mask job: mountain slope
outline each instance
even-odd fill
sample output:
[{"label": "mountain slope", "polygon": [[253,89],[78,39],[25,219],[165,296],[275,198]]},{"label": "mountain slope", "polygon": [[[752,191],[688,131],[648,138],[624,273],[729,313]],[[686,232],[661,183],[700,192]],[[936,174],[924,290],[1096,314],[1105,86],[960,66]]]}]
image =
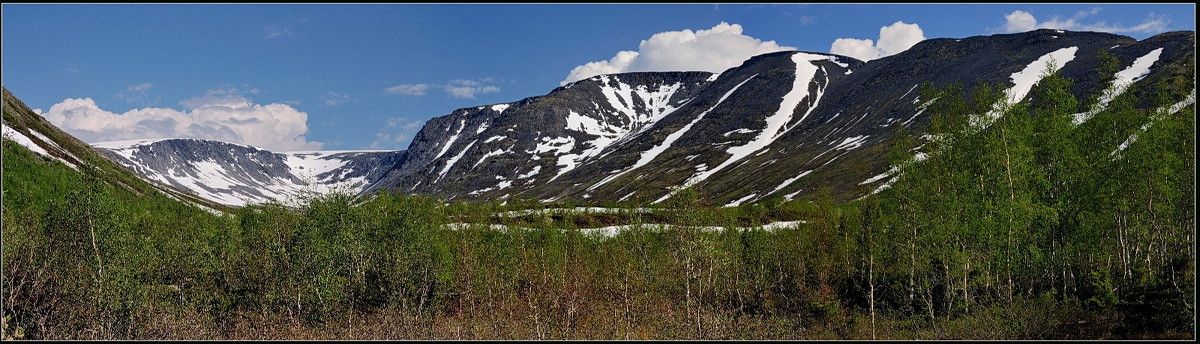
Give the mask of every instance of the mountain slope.
[{"label": "mountain slope", "polygon": [[129,168],[145,178],[193,192],[202,197],[225,204],[238,206],[250,203],[261,203],[271,201],[287,201],[306,191],[321,193],[337,188],[356,194],[380,178],[387,168],[403,158],[405,151],[324,151],[276,153],[255,147],[216,141],[189,139],[165,139],[161,140],[135,140],[99,143],[92,145],[113,160]]},{"label": "mountain slope", "polygon": [[4,161],[5,203],[22,198],[25,194],[38,192],[65,193],[67,190],[33,190],[58,185],[45,180],[46,176],[28,175],[18,169],[8,169],[15,164],[62,164],[76,171],[73,178],[89,175],[97,180],[128,192],[129,196],[146,199],[163,198],[163,201],[176,200],[214,212],[232,210],[229,207],[162,184],[146,180],[111,160],[85,143],[62,131],[31,110],[4,86],[3,91],[3,138],[18,144],[11,146],[5,143],[5,150],[14,149],[27,150],[33,153],[36,161]]},{"label": "mountain slope", "polygon": [[[920,84],[939,86],[955,83],[967,88],[983,83],[1004,85],[1012,103],[1024,100],[1052,61],[1061,74],[1076,81],[1071,91],[1080,100],[1113,86],[1102,82],[1097,51],[1104,50],[1116,56],[1143,100],[1154,82],[1176,72],[1170,67],[1194,58],[1194,32],[1167,32],[1142,41],[1106,33],[1038,30],[1024,33],[922,41],[905,52],[865,63],[841,56],[801,52],[781,52],[757,56],[720,74],[636,73],[597,76],[559,88],[545,96],[529,98],[516,103],[463,109],[430,120],[410,146],[410,155],[372,189],[390,188],[448,198],[483,199],[517,197],[547,200],[659,202],[668,199],[679,186],[692,185],[718,204],[734,205],[770,198],[807,198],[826,187],[842,200],[863,196],[889,181],[885,153],[892,126],[903,126],[918,137],[930,120],[923,111],[932,99],[920,99]],[[666,99],[655,108],[648,99]],[[981,114],[980,126],[987,125],[987,114]]]},{"label": "mountain slope", "polygon": [[633,73],[595,77],[558,88],[544,96],[528,98],[517,102],[456,110],[449,115],[432,119],[417,133],[404,160],[373,188],[396,188],[405,192],[430,193],[449,198],[497,197],[557,179],[564,174],[601,157],[612,147],[619,147],[688,105],[702,88],[713,80],[713,74],[702,72],[670,72],[666,73]]},{"label": "mountain slope", "polygon": [[[1194,61],[1195,32],[1168,32],[1140,41],[1121,35],[1046,29],[1014,34],[924,40],[902,53],[866,62],[838,55],[790,51],[759,55],[719,74],[703,72],[641,72],[597,76],[556,88],[547,94],[510,103],[463,108],[428,121],[405,152],[271,152],[248,146],[201,140],[148,140],[98,144],[106,155],[149,179],[231,205],[290,198],[303,190],[323,192],[337,185],[358,193],[388,190],[467,200],[523,198],[550,201],[659,203],[670,199],[679,188],[692,185],[714,204],[733,206],[770,199],[811,199],[824,189],[840,200],[855,199],[884,188],[896,176],[886,157],[888,143],[897,127],[921,138],[930,121],[926,109],[937,99],[922,99],[921,84],[943,87],[954,83],[968,89],[980,84],[1001,85],[1007,98],[997,106],[1025,101],[1049,66],[1074,82],[1070,90],[1081,102],[1075,119],[1082,124],[1120,93],[1133,91],[1143,112],[1154,107],[1152,95],[1159,81],[1181,77],[1187,61]],[[1120,60],[1111,79],[1097,71],[1102,66],[1101,50]],[[978,129],[988,126],[1000,112],[979,113],[973,121]],[[1125,134],[1136,140],[1135,130]]]}]

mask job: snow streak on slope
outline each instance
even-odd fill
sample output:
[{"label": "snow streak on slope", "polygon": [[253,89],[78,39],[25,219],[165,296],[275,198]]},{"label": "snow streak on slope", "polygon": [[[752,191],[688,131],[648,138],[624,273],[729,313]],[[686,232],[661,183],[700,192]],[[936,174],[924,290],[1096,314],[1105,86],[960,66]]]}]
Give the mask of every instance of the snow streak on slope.
[{"label": "snow streak on slope", "polygon": [[453,144],[457,138],[458,138],[462,131],[465,126],[465,119],[460,120],[460,124],[455,134],[454,134],[448,139],[446,144],[444,145],[442,149],[433,159],[434,160],[438,159],[446,153]]},{"label": "snow streak on slope", "polygon": [[770,192],[765,195],[769,195],[779,191],[791,184],[797,180],[811,173],[813,170],[807,170],[802,172],[798,175],[792,178],[787,179],[780,184]]},{"label": "snow streak on slope", "polygon": [[[56,142],[39,132],[35,130],[30,129],[30,134],[37,138],[43,142],[49,144],[51,150],[61,153],[69,157],[78,162],[84,162],[69,151],[63,148]],[[65,164],[74,169],[78,170],[77,165],[65,159],[54,157],[56,159],[61,161]]]},{"label": "snow streak on slope", "polygon": [[[876,182],[877,181],[886,178],[890,176],[889,172],[885,172],[880,174],[879,174],[870,178],[859,183],[859,185],[862,185]],[[893,168],[894,172],[895,168]]]},{"label": "snow streak on slope", "polygon": [[[796,65],[796,74],[790,91],[784,96],[780,107],[775,114],[766,118],[766,126],[755,139],[741,146],[731,147],[726,151],[733,156],[714,168],[694,176],[687,181],[685,185],[692,185],[706,179],[717,172],[766,147],[791,128],[784,128],[791,120],[796,108],[802,100],[809,96],[809,85],[814,79],[819,68],[814,62],[822,60],[835,60],[832,56],[801,53],[793,53],[792,60]],[[805,112],[793,127],[799,125],[817,105],[823,92],[822,88],[814,97],[813,105]]]},{"label": "snow streak on slope", "polygon": [[840,143],[832,149],[848,150],[852,150],[861,147],[865,142],[869,135],[860,135],[858,136],[846,138]]},{"label": "snow streak on slope", "polygon": [[974,128],[984,128],[988,126],[1001,116],[1006,109],[1024,99],[1031,90],[1045,75],[1047,66],[1056,71],[1075,58],[1078,47],[1072,47],[1064,48],[1045,54],[1029,64],[1021,71],[1013,73],[1010,77],[1015,86],[1005,91],[1005,98],[997,102],[991,111],[981,117],[972,115],[971,123]]},{"label": "snow streak on slope", "polygon": [[1078,125],[1084,123],[1096,114],[1104,110],[1108,104],[1115,98],[1126,91],[1130,85],[1148,75],[1150,71],[1150,67],[1158,60],[1164,48],[1158,48],[1143,56],[1135,60],[1134,63],[1125,69],[1115,74],[1111,85],[1105,90],[1097,101],[1088,111],[1074,115],[1073,124]]},{"label": "snow streak on slope", "polygon": [[1193,89],[1190,95],[1183,100],[1169,107],[1165,107],[1157,109],[1154,115],[1149,122],[1140,127],[1139,131],[1134,133],[1121,144],[1112,152],[1110,153],[1110,157],[1120,157],[1120,152],[1127,148],[1138,139],[1138,134],[1147,131],[1155,121],[1161,119],[1161,117],[1175,113],[1182,110],[1186,106],[1191,105],[1195,103],[1195,90]]},{"label": "snow streak on slope", "polygon": [[757,195],[757,193],[751,193],[751,194],[737,200],[731,202],[725,205],[724,207],[734,207],[738,206],[742,203],[751,199]]},{"label": "snow streak on slope", "polygon": [[497,149],[487,153],[482,157],[473,165],[472,165],[471,169],[475,168],[486,160],[491,157],[498,156],[509,152],[509,151]]},{"label": "snow streak on slope", "polygon": [[535,166],[528,172],[517,176],[517,179],[521,179],[522,180],[527,179],[536,175],[540,172],[541,167],[542,166],[539,165]]},{"label": "snow streak on slope", "polygon": [[589,192],[619,177],[624,174],[647,164],[671,147],[673,143],[689,131],[694,124],[698,122],[723,102],[738,89],[747,82],[757,76],[756,74],[735,86],[720,98],[717,103],[699,115],[693,120],[677,131],[671,134],[660,144],[642,153],[639,159],[635,164],[624,170],[608,177],[588,188]]},{"label": "snow streak on slope", "polygon": [[440,172],[438,178],[434,181],[435,183],[445,176],[446,173],[455,165],[457,161],[463,157],[478,140],[473,140],[459,153],[453,157],[447,160],[446,164]]},{"label": "snow streak on slope", "polygon": [[[584,150],[576,154],[567,154],[560,157],[558,165],[563,166],[551,180],[555,179],[578,166],[584,161],[599,154],[615,143],[623,142],[640,133],[677,109],[676,107],[668,104],[673,95],[680,90],[682,84],[677,82],[669,85],[659,85],[657,89],[651,91],[644,84],[634,88],[614,76],[603,75],[597,77],[601,84],[600,89],[611,107],[616,110],[617,121],[599,120],[571,111],[567,118],[567,130],[582,132],[596,138],[580,143]],[[645,111],[638,111],[636,105],[640,105]],[[634,101],[640,99],[640,103]]]},{"label": "snow streak on slope", "polygon": [[[4,138],[9,139],[37,154],[45,156],[62,162],[73,169],[78,170],[78,167],[74,164],[70,162],[52,155],[45,149],[32,141],[31,139],[20,132],[2,123],[2,135]],[[42,137],[39,137],[45,142],[52,144],[55,144],[53,142]],[[38,135],[37,132],[31,130],[31,133]]]}]

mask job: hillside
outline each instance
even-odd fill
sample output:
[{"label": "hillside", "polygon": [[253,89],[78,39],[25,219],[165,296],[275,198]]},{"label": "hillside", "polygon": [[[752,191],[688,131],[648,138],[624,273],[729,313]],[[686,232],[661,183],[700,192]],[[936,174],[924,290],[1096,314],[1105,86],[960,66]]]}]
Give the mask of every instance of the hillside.
[{"label": "hillside", "polygon": [[[985,83],[1007,88],[1012,102],[1021,102],[1044,73],[1046,63],[1056,58],[1059,74],[1076,81],[1069,91],[1081,100],[1114,85],[1100,81],[1098,50],[1114,55],[1136,91],[1145,100],[1154,83],[1171,76],[1164,73],[1194,58],[1194,32],[1167,32],[1142,41],[1106,33],[1039,30],[1025,33],[927,40],[902,53],[865,63],[846,57],[806,52],[782,52],[758,56],[715,76],[707,73],[639,73],[599,76],[566,85],[547,94],[513,103],[460,109],[429,121],[409,147],[410,154],[371,189],[395,189],[453,199],[491,199],[524,198],[549,201],[564,200],[595,204],[617,201],[652,203],[664,201],[680,186],[692,185],[717,204],[735,205],[769,199],[810,199],[822,189],[830,190],[841,200],[859,198],[887,183],[886,145],[896,127],[920,138],[929,125],[929,114],[923,112],[933,99],[921,99],[922,84],[940,88],[954,83],[969,88]],[[1076,111],[1083,113],[1094,103],[1083,102]],[[1143,101],[1137,108],[1148,109],[1151,105]]]}]

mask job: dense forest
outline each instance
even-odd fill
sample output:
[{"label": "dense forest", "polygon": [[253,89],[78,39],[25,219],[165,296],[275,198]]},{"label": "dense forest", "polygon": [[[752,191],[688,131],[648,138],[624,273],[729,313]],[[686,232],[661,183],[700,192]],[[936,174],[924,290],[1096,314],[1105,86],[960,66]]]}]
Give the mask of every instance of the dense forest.
[{"label": "dense forest", "polygon": [[[3,334],[5,339],[270,339],[492,339],[1195,339],[1195,105],[1172,109],[1181,98],[1194,97],[1194,64],[1155,85],[1154,99],[1139,99],[1128,89],[1083,124],[1073,124],[1073,115],[1102,98],[1076,99],[1070,92],[1071,81],[1050,72],[1021,104],[997,109],[1004,85],[925,85],[921,99],[937,99],[927,111],[931,122],[919,136],[897,123],[890,157],[896,177],[887,188],[854,201],[837,204],[825,189],[814,202],[776,199],[726,209],[711,204],[688,188],[657,209],[622,203],[623,213],[549,212],[501,217],[503,211],[576,206],[535,202],[449,203],[427,197],[381,193],[361,199],[347,194],[313,195],[284,204],[251,205],[218,215],[157,195],[139,195],[107,183],[85,165],[80,172],[36,155],[9,140],[3,140]],[[633,225],[611,236],[577,230],[613,225]],[[1110,80],[1120,65],[1110,54],[1098,72]],[[783,228],[758,227],[774,221],[803,221]],[[999,115],[987,126],[978,123],[988,113]]]}]

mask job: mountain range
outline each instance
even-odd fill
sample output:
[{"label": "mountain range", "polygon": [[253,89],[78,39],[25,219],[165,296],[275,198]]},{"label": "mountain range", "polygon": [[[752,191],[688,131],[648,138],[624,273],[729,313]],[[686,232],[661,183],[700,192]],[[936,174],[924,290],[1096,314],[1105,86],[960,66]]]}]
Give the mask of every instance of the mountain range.
[{"label": "mountain range", "polygon": [[[337,189],[362,194],[383,190],[430,195],[449,200],[527,199],[597,204],[611,202],[656,203],[668,200],[683,186],[692,186],[714,204],[731,206],[771,199],[810,199],[826,189],[838,200],[856,199],[885,187],[897,171],[886,159],[893,131],[901,128],[920,138],[930,123],[929,105],[937,99],[922,99],[921,85],[1004,85],[1007,104],[1025,100],[1049,66],[1074,82],[1070,91],[1081,100],[1105,93],[1094,102],[1081,102],[1075,122],[1084,122],[1117,94],[1131,89],[1146,100],[1158,81],[1179,74],[1179,67],[1195,59],[1195,36],[1193,31],[1168,32],[1142,40],[1114,34],[1043,29],[1024,33],[925,40],[898,54],[866,62],[843,56],[809,52],[787,51],[759,55],[723,72],[646,72],[600,75],[561,86],[546,94],[512,102],[463,108],[429,120],[404,151],[273,152],[240,144],[190,139],[158,139],[99,143],[91,145],[103,155],[158,185],[166,185],[227,206],[290,198],[308,191],[319,193]],[[1111,83],[1098,72],[1100,50],[1113,54],[1121,63]],[[988,125],[988,114],[980,114],[979,127]],[[1145,102],[1136,106],[1146,111],[1155,105]],[[911,148],[920,150],[925,136]]]}]

